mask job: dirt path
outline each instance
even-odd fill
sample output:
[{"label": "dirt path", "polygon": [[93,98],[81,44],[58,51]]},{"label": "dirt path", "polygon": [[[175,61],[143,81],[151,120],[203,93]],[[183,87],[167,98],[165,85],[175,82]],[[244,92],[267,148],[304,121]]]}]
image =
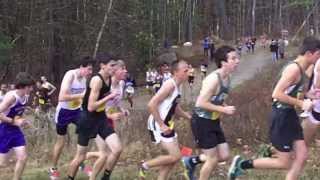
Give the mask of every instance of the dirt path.
[{"label": "dirt path", "polygon": [[[237,70],[233,75],[231,82],[231,86],[234,87],[240,84],[244,81],[253,78],[257,72],[267,65],[272,63],[271,59],[271,55],[268,48],[264,49],[259,47],[254,54],[243,52],[241,57],[240,64]],[[198,67],[195,79],[195,83],[193,89],[190,88],[188,84],[184,84],[182,88],[182,100],[187,103],[191,103],[195,101],[195,99],[198,94],[200,90],[201,84],[201,79]],[[143,89],[139,89],[138,92],[134,98],[135,103],[134,108],[139,110],[146,109],[146,105],[151,97],[145,93],[142,93]],[[212,62],[209,66],[208,72],[210,72],[217,68],[215,66]]]}]

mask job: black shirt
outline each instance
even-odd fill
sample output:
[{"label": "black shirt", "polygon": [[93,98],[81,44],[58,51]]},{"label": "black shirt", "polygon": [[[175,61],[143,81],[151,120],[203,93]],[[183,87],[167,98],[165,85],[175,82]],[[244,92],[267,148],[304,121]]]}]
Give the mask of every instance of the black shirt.
[{"label": "black shirt", "polygon": [[[87,85],[87,89],[85,95],[83,99],[83,103],[82,106],[83,110],[88,112],[90,115],[98,117],[104,117],[105,115],[105,110],[104,112],[105,106],[105,104],[101,105],[99,108],[92,112],[88,111],[88,102],[89,96],[91,92],[90,83]],[[110,93],[111,83],[111,78],[110,76],[107,83],[106,83],[100,73],[95,76],[97,76],[101,79],[103,83],[101,88],[99,92],[99,96],[97,100],[98,101],[102,99]]]}]

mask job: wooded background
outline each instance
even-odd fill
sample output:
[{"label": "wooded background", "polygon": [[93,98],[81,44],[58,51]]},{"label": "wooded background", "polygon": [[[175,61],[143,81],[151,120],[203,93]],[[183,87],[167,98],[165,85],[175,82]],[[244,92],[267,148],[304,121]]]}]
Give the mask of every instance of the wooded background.
[{"label": "wooded background", "polygon": [[69,68],[73,67],[78,58],[84,55],[94,56],[98,52],[107,52],[128,60],[130,65],[130,71],[134,74],[141,72],[163,51],[164,44],[175,45],[180,45],[184,42],[189,41],[197,42],[207,35],[212,35],[225,40],[233,40],[245,36],[258,36],[264,33],[271,37],[279,37],[281,29],[289,29],[289,35],[294,36],[298,31],[297,35],[302,36],[310,34],[312,28],[315,35],[319,35],[319,17],[320,9],[319,0],[0,0],[0,82],[9,82],[18,71],[28,71],[36,77],[46,75],[52,81],[56,83],[60,81],[64,72]]}]

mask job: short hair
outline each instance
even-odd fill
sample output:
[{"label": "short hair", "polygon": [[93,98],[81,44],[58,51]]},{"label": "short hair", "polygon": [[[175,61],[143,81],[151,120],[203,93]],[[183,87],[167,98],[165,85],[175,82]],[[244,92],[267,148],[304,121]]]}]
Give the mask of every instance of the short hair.
[{"label": "short hair", "polygon": [[220,68],[222,67],[222,63],[223,61],[226,62],[228,57],[227,56],[228,53],[236,50],[234,48],[230,46],[225,45],[220,47],[219,47],[214,54],[214,56],[215,62],[217,67]]},{"label": "short hair", "polygon": [[98,53],[96,56],[95,60],[100,64],[107,64],[111,61],[116,59],[115,58],[109,54],[107,53]]},{"label": "short hair", "polygon": [[32,86],[36,83],[35,82],[31,75],[30,75],[26,72],[19,72],[16,76],[15,84],[15,88],[18,89],[22,89],[28,86]]},{"label": "short hair", "polygon": [[176,70],[177,72],[178,67],[179,69],[179,64],[184,63],[188,64],[185,62],[187,61],[181,60],[176,60],[172,62],[171,65],[171,71],[172,75]]},{"label": "short hair", "polygon": [[116,66],[119,67],[125,67],[126,65],[124,61],[120,59],[121,60],[117,60],[116,62]]},{"label": "short hair", "polygon": [[94,61],[92,57],[90,56],[85,56],[81,58],[80,59],[80,60],[78,64],[78,66],[84,67],[93,66],[94,65]]},{"label": "short hair", "polygon": [[313,53],[317,51],[320,50],[320,40],[314,37],[310,37],[312,36],[308,37],[307,37],[304,39],[300,48],[300,55],[304,55],[307,51],[311,51],[309,52]]},{"label": "short hair", "polygon": [[165,66],[163,65],[169,66],[169,63],[165,61],[162,61],[160,64],[160,66]]}]

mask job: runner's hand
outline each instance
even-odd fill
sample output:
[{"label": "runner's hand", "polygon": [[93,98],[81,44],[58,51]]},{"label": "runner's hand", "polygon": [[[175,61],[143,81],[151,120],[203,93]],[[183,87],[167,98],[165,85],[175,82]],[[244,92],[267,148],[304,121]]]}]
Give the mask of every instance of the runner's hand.
[{"label": "runner's hand", "polygon": [[29,123],[26,119],[20,117],[16,117],[15,119],[14,117],[14,123],[12,123],[16,126],[21,127],[28,127],[30,125],[30,121]]},{"label": "runner's hand", "polygon": [[120,120],[123,116],[124,114],[121,112],[117,112],[119,113],[115,113],[115,120]]},{"label": "runner's hand", "polygon": [[129,110],[125,109],[122,109],[122,114],[123,112],[124,116],[129,116],[130,114]]},{"label": "runner's hand", "polygon": [[235,113],[236,109],[235,106],[225,106],[223,110],[223,114],[224,113],[228,115],[231,115]]},{"label": "runner's hand", "polygon": [[111,92],[109,95],[105,96],[109,99],[112,99],[119,95],[119,92],[116,92],[115,91]]},{"label": "runner's hand", "polygon": [[310,111],[313,105],[312,101],[309,99],[305,99],[303,102],[302,106],[302,110],[306,111]]},{"label": "runner's hand", "polygon": [[160,125],[160,129],[164,135],[170,134],[172,130],[166,125],[163,123]]}]

